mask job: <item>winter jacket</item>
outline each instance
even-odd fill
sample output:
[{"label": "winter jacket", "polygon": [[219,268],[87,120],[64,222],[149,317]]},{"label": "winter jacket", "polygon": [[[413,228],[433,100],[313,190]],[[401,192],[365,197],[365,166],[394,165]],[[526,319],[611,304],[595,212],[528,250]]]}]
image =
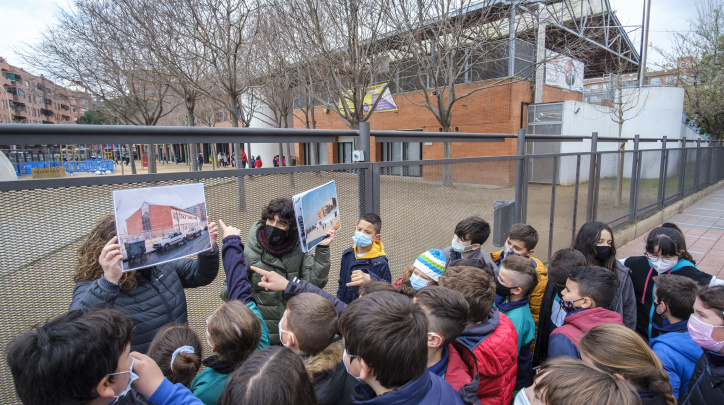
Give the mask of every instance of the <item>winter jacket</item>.
[{"label": "winter jacket", "polygon": [[519,390],[531,386],[533,382],[534,373],[532,366],[531,342],[535,339],[535,324],[532,317],[528,303],[528,297],[516,302],[508,302],[502,296],[495,295],[495,303],[499,310],[509,318],[515,327],[518,336],[517,347],[518,351],[517,366],[517,375],[516,379],[515,390]]},{"label": "winter jacket", "polygon": [[151,396],[148,400],[154,404],[159,405],[202,405],[203,403],[191,393],[191,391],[180,383],[174,384],[165,378],[161,384]]},{"label": "winter jacket", "polygon": [[215,245],[212,251],[199,253],[197,260],[181,259],[137,271],[137,285],[132,290],[121,290],[118,284],[111,283],[102,276],[98,279],[91,281],[81,281],[75,284],[72,301],[69,310],[105,307],[119,309],[131,317],[135,329],[131,341],[131,350],[145,353],[157,331],[169,323],[187,324],[187,306],[184,288],[193,288],[208,285],[217,277],[219,266],[219,250]]},{"label": "winter jacket", "polygon": [[314,293],[321,296],[331,302],[334,306],[337,312],[338,316],[346,309],[347,305],[333,295],[314,285],[305,280],[301,280],[296,277],[290,280],[286,288],[282,294],[282,298],[285,302],[297,295],[304,293]]},{"label": "winter jacket", "polygon": [[[646,339],[648,339],[658,336],[659,331],[652,327],[653,324],[662,325],[663,319],[654,309],[653,301],[654,277],[659,274],[653,268],[651,264],[645,256],[638,256],[624,259],[624,265],[631,270],[631,278],[634,290],[637,313],[636,332]],[[697,269],[694,264],[687,260],[681,259],[667,274],[674,274],[691,278],[701,285],[707,285],[711,282],[712,276],[702,272]]]},{"label": "winter jacket", "polygon": [[193,393],[193,395],[200,399],[204,405],[216,405],[219,399],[223,393],[230,378],[233,373],[222,373],[217,371],[211,367],[207,367],[196,376],[189,387]]},{"label": "winter jacket", "polygon": [[631,270],[616,259],[616,269],[619,282],[615,295],[608,309],[615,312],[619,313],[622,317],[625,326],[633,330],[635,329],[637,317],[635,298],[635,294],[632,281],[630,276]]},{"label": "winter jacket", "polygon": [[670,331],[650,340],[649,345],[661,361],[664,369],[669,375],[669,380],[673,389],[673,394],[679,402],[682,402],[688,389],[688,384],[697,362],[704,352],[692,339],[687,329],[687,320],[670,325],[669,326]]},{"label": "winter jacket", "polygon": [[[477,391],[479,383],[479,377],[477,371],[477,364],[473,361],[470,367],[465,363],[455,347],[449,343],[443,350],[442,359],[432,366],[428,367],[429,371],[442,378],[452,386],[458,393],[465,404],[474,404],[479,405],[480,401],[477,397]],[[461,349],[466,350],[465,348],[461,346]]]},{"label": "winter jacket", "polygon": [[533,352],[532,361],[532,366],[538,366],[547,359],[550,335],[554,329],[563,324],[557,325],[553,322],[553,314],[563,310],[560,307],[560,297],[556,288],[555,284],[551,282],[546,286],[541,304],[541,308],[539,320]]},{"label": "winter jacket", "polygon": [[352,397],[357,380],[347,372],[343,362],[343,356],[344,346],[341,340],[331,344],[319,353],[310,356],[303,360],[306,370],[313,382],[319,405],[352,404]]},{"label": "winter jacket", "polygon": [[370,250],[361,257],[357,258],[357,246],[355,245],[345,250],[342,254],[338,289],[336,294],[337,298],[348,304],[358,297],[358,293],[359,287],[355,286],[351,287],[346,286],[351,280],[352,271],[359,270],[369,274],[371,279],[384,281],[390,284],[391,280],[391,273],[387,258],[384,251],[384,247],[381,241],[373,241]]},{"label": "winter jacket", "polygon": [[[481,248],[474,250],[469,256],[463,257],[466,259],[482,259],[493,268],[496,269],[497,267],[492,259],[490,254],[486,252]],[[450,246],[442,250],[445,257],[446,257],[446,261],[445,268],[449,267],[452,262],[459,259],[463,259],[462,254],[454,251],[451,246]]]},{"label": "winter jacket", "polygon": [[[290,280],[295,277],[308,281],[318,287],[323,288],[327,283],[330,266],[330,252],[327,246],[317,246],[314,255],[310,252],[303,253],[299,244],[295,246],[281,256],[276,256],[264,250],[257,239],[257,232],[265,223],[259,219],[250,229],[244,251],[246,261],[249,266],[255,266],[268,271],[274,271]],[[257,285],[261,280],[261,276],[254,272],[249,275],[254,298],[267,325],[270,335],[271,344],[279,344],[278,323],[281,319],[286,306],[281,297],[282,293],[275,291],[267,291]]]},{"label": "winter jacket", "polygon": [[594,327],[604,324],[614,324],[623,325],[623,321],[621,315],[616,312],[604,308],[596,307],[598,308],[578,309],[571,312],[566,316],[564,325],[555,329],[550,336],[548,356],[550,358],[562,355],[580,359],[580,352],[577,345],[584,334]]},{"label": "winter jacket", "polygon": [[724,404],[724,355],[708,351],[704,351],[704,353],[698,361],[690,380],[687,395],[682,405],[717,405]]},{"label": "winter jacket", "polygon": [[482,322],[476,325],[467,327],[453,344],[465,362],[471,370],[473,364],[477,364],[480,382],[478,388],[478,397],[483,404],[498,405],[507,405],[512,401],[517,371],[517,342],[518,338],[513,324],[508,317],[500,313],[497,307],[493,307],[490,315]]},{"label": "winter jacket", "polygon": [[355,396],[353,404],[378,405],[378,404],[401,405],[439,405],[443,404],[448,405],[463,405],[461,398],[450,385],[441,378],[426,370],[417,378],[389,392],[376,396],[374,391],[366,384],[361,382],[355,386]]},{"label": "winter jacket", "polygon": [[666,398],[653,392],[646,390],[638,390],[637,392],[641,401],[642,405],[667,405]]}]

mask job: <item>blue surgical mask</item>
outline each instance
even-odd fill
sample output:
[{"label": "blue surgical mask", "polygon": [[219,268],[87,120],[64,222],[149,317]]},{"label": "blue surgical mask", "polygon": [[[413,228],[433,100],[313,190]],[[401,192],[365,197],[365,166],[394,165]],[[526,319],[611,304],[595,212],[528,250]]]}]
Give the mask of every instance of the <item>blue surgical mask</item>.
[{"label": "blue surgical mask", "polygon": [[356,380],[361,381],[360,378],[361,377],[356,376],[350,372],[349,368],[348,368],[347,364],[344,360],[345,357],[350,357],[350,361],[349,359],[350,363],[352,359],[353,358],[357,356],[349,355],[348,355],[345,347],[343,354],[343,363],[348,374],[355,378]]},{"label": "blue surgical mask", "polygon": [[526,389],[521,389],[516,396],[514,400],[513,405],[531,405],[531,403],[529,399],[525,390]]},{"label": "blue surgical mask", "polygon": [[428,286],[429,282],[429,281],[417,276],[413,273],[410,277],[410,282],[412,287],[416,290],[418,290],[427,286]]},{"label": "blue surgical mask", "polygon": [[359,247],[364,247],[369,246],[372,242],[372,238],[369,236],[363,233],[359,232],[355,232],[355,233],[352,239],[353,239],[354,244]]},{"label": "blue surgical mask", "polygon": [[519,255],[514,252],[513,249],[507,246],[505,246],[503,250],[503,257],[506,257],[510,255],[519,256]]},{"label": "blue surgical mask", "polygon": [[117,402],[120,398],[125,396],[131,389],[131,385],[133,381],[137,380],[139,377],[132,371],[133,367],[133,363],[134,361],[132,357],[131,360],[131,365],[128,371],[125,372],[111,373],[107,375],[116,375],[120,374],[129,373],[130,375],[129,381],[127,386],[126,387],[119,395],[115,396],[114,395],[115,400],[113,403]]},{"label": "blue surgical mask", "polygon": [[466,248],[467,247],[457,242],[453,236],[453,239],[451,243],[452,249],[454,251],[458,253],[464,253]]}]

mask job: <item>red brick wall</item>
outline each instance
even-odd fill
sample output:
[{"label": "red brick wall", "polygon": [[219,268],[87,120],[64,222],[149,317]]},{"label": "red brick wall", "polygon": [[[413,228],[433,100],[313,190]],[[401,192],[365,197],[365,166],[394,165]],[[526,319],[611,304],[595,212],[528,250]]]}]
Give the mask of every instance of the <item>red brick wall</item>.
[{"label": "red brick wall", "polygon": [[127,233],[131,234],[133,233],[142,232],[143,230],[141,216],[141,210],[140,208],[126,219],[126,223]]},{"label": "red brick wall", "polygon": [[174,224],[171,213],[171,207],[167,206],[150,206],[149,211],[152,229],[158,229],[162,228],[173,227]]}]

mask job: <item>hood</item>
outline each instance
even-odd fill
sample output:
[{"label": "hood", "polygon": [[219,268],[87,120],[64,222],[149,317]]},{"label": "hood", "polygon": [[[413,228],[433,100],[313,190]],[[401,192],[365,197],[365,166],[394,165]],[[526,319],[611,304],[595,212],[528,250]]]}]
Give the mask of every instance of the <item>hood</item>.
[{"label": "hood", "polygon": [[331,344],[319,353],[308,357],[303,362],[309,376],[311,377],[316,374],[324,372],[334,371],[338,364],[340,364],[343,360],[343,352],[344,348],[342,339]]},{"label": "hood", "polygon": [[[358,400],[353,403],[363,403],[367,405],[379,404],[390,405],[416,404],[425,403],[446,403],[443,397],[443,391],[440,386],[440,378],[432,374],[425,367],[425,371],[417,378],[400,387],[381,395],[372,397],[375,393],[365,383],[358,383],[355,389],[358,395],[364,397],[364,403]],[[435,382],[433,378],[439,379]]]},{"label": "hood", "polygon": [[703,349],[696,344],[692,339],[688,331],[680,333],[672,332],[664,334],[652,339],[649,344],[652,348],[657,344],[666,346],[672,350],[682,355],[692,362],[696,363],[703,354]]},{"label": "hood", "polygon": [[465,345],[471,352],[494,331],[498,326],[500,322],[500,316],[498,307],[493,307],[490,315],[480,323],[472,326],[466,327],[462,334],[458,337],[457,342]]},{"label": "hood", "polygon": [[594,327],[602,324],[609,323],[624,325],[621,315],[616,312],[604,308],[599,307],[570,312],[565,319],[565,323],[571,325],[584,332],[587,332]]},{"label": "hood", "polygon": [[353,244],[354,255],[356,259],[371,259],[382,256],[386,256],[384,251],[384,247],[382,242],[378,240],[372,242],[372,246],[370,250],[361,257],[357,258],[357,246]]}]

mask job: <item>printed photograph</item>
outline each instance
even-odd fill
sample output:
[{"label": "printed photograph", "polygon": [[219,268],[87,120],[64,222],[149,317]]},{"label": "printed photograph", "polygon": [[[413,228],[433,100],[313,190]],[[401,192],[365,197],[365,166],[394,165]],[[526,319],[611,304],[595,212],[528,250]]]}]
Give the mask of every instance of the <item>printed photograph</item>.
[{"label": "printed photograph", "polygon": [[212,247],[208,229],[208,221],[203,183],[113,191],[116,230],[123,255],[122,267],[123,271],[135,270],[156,265],[199,253]]},{"label": "printed photograph", "polygon": [[331,230],[339,229],[341,225],[340,220],[337,194],[335,182],[332,181],[323,185],[299,194],[293,196],[293,200],[302,249],[305,252],[309,251],[325,238],[325,233]]}]

